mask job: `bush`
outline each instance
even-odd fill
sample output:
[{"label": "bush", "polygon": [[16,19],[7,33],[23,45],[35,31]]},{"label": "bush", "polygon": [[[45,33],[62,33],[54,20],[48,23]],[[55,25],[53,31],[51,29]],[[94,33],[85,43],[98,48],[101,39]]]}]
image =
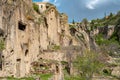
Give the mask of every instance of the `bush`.
[{"label": "bush", "polygon": [[33,7],[36,12],[39,13],[39,6],[35,3],[33,3]]},{"label": "bush", "polygon": [[103,74],[106,75],[111,75],[111,70],[109,69],[103,69]]},{"label": "bush", "polygon": [[118,40],[116,36],[117,35],[112,35],[110,39],[105,39],[103,36],[103,34],[99,34],[95,36],[95,40],[98,45],[107,45],[115,43],[115,44],[119,44]]},{"label": "bush", "polygon": [[77,56],[77,57],[73,64],[74,64],[74,66],[77,70],[78,74],[77,72],[78,76],[80,76],[80,78],[82,78],[84,80],[91,80],[94,73],[100,73],[100,71],[103,67],[105,65],[101,62],[103,61],[100,61],[98,57],[100,56],[96,53],[92,51],[88,51],[88,50],[82,55],[84,56]]},{"label": "bush", "polygon": [[53,48],[53,50],[57,51],[55,50],[60,50],[60,46],[58,45],[54,45]]},{"label": "bush", "polygon": [[5,50],[5,43],[1,38],[0,41],[0,50],[1,52],[4,48]]}]

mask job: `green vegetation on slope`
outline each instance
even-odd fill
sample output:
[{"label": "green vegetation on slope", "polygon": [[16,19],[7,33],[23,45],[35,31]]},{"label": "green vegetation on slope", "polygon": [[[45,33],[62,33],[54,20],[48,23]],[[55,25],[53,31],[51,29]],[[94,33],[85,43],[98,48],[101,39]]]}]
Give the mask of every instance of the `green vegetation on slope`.
[{"label": "green vegetation on slope", "polygon": [[4,48],[5,50],[5,43],[2,38],[1,40],[0,38],[0,50],[1,52]]},{"label": "green vegetation on slope", "polygon": [[99,59],[98,57],[100,56],[96,53],[92,51],[87,51],[89,50],[85,51],[86,52],[82,55],[84,56],[78,56],[76,60],[75,59],[74,64],[75,68],[79,71],[76,71],[79,73],[77,73],[80,78],[81,76],[82,80],[92,80],[93,74],[97,73],[101,73],[100,72],[104,65]]},{"label": "green vegetation on slope", "polygon": [[116,36],[115,35],[113,36],[109,39],[105,39],[103,36],[103,34],[99,34],[94,37],[97,44],[100,45],[108,45],[113,43],[118,44],[119,44],[119,43]]},{"label": "green vegetation on slope", "polygon": [[105,18],[99,19],[95,19],[90,22],[90,25],[92,30],[98,27],[103,27],[109,25],[115,25],[120,24],[119,21],[120,23],[120,10],[116,15],[111,13],[109,15],[104,17]]},{"label": "green vegetation on slope", "polygon": [[38,14],[39,12],[39,6],[35,3],[33,3],[33,8]]},{"label": "green vegetation on slope", "polygon": [[34,80],[38,78],[41,80],[47,80],[52,77],[52,74],[35,74],[29,77],[18,78],[10,77],[5,78],[3,79],[12,80]]}]

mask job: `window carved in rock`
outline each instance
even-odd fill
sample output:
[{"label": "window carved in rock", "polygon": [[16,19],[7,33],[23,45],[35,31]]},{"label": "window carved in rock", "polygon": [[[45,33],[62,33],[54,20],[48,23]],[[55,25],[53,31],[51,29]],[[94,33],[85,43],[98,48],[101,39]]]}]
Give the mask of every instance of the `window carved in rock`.
[{"label": "window carved in rock", "polygon": [[26,24],[25,24],[20,21],[19,21],[18,25],[18,29],[22,31],[25,31],[26,27]]}]

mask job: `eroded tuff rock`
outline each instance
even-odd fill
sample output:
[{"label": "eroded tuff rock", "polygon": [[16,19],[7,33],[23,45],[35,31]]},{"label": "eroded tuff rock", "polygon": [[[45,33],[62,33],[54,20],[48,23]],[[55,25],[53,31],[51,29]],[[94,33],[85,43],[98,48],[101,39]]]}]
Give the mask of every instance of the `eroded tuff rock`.
[{"label": "eroded tuff rock", "polygon": [[[54,5],[52,5],[49,3],[35,3],[39,5],[40,13],[40,14],[37,13],[33,10],[32,5],[32,0],[1,0],[0,3],[0,35],[2,34],[3,37],[5,41],[5,48],[2,52],[1,56],[2,58],[2,62],[0,74],[1,77],[9,76],[22,77],[31,74],[31,71],[32,63],[39,60],[40,59],[54,60],[58,61],[57,67],[54,63],[54,65],[57,71],[59,68],[59,72],[54,75],[59,75],[53,80],[58,80],[62,78],[62,67],[60,61],[64,60],[65,61],[69,61],[72,57],[76,56],[72,53],[82,53],[83,49],[86,48],[90,49],[90,43],[89,36],[84,29],[80,28],[78,29],[80,30],[75,32],[75,37],[71,36],[68,23],[68,19],[67,15],[59,13]],[[83,38],[79,39],[78,39],[81,35],[82,37]],[[62,50],[58,49],[60,47]],[[74,47],[77,46],[79,47]]]}]

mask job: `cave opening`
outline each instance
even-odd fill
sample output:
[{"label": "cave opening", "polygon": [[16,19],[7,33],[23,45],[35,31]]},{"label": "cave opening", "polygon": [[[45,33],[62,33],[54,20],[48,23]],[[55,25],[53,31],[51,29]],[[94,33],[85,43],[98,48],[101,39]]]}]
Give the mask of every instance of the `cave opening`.
[{"label": "cave opening", "polygon": [[18,29],[22,31],[24,31],[26,28],[26,24],[25,24],[20,21],[19,21],[18,25]]},{"label": "cave opening", "polygon": [[15,60],[18,62],[20,62],[22,60],[19,58]]},{"label": "cave opening", "polygon": [[59,73],[59,68],[60,67],[56,66],[56,72]]}]

